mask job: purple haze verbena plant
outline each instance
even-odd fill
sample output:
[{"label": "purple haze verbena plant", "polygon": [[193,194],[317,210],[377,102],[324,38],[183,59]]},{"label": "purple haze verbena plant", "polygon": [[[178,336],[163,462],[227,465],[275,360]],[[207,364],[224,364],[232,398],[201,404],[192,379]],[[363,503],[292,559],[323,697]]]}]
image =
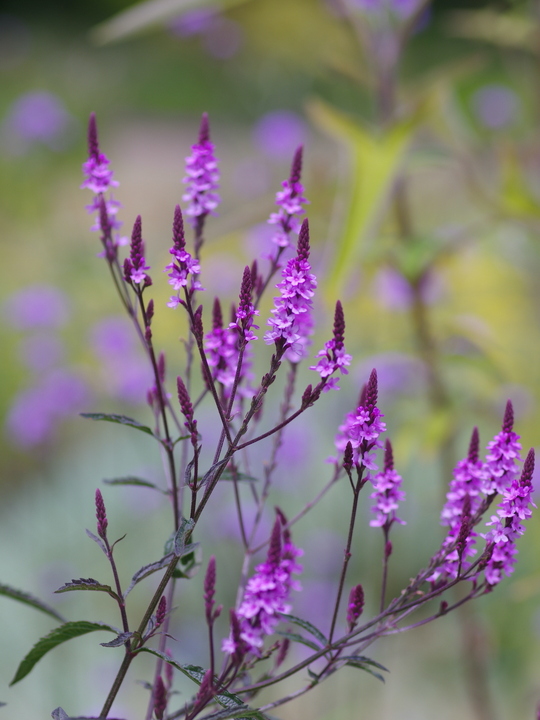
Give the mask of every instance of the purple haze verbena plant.
[{"label": "purple haze verbena plant", "polygon": [[[95,119],[91,116],[85,186],[97,195],[105,257],[121,300],[148,358],[154,380],[147,397],[155,421],[152,428],[125,416],[96,413],[86,417],[127,426],[154,438],[164,459],[165,480],[162,486],[146,483],[150,491],[160,490],[172,507],[171,522],[162,557],[136,571],[127,590],[123,586],[109,538],[114,519],[107,515],[101,490],[95,492],[97,535],[87,532],[106,555],[114,581],[110,587],[88,577],[70,581],[56,591],[91,590],[105,592],[117,606],[122,627],[118,632],[107,624],[67,622],[37,644],[20,665],[13,682],[18,682],[56,641],[104,628],[117,634],[107,645],[123,655],[99,717],[106,720],[130,668],[142,652],[157,657],[144,720],[195,720],[202,717],[267,717],[266,713],[315,687],[347,663],[363,671],[381,665],[363,654],[377,639],[436,619],[471,600],[489,592],[513,570],[517,551],[514,543],[524,531],[523,522],[531,517],[534,453],[531,449],[520,472],[520,439],[513,430],[513,408],[508,402],[501,432],[488,444],[485,462],[479,460],[478,431],[474,430],[467,457],[456,466],[440,521],[449,529],[438,551],[398,594],[387,602],[387,577],[393,548],[388,535],[395,524],[406,524],[396,513],[405,496],[390,442],[386,440],[383,469],[379,471],[377,456],[386,427],[378,403],[378,376],[374,368],[361,392],[357,408],[346,416],[335,441],[338,454],[326,485],[290,521],[278,507],[270,537],[256,543],[278,470],[282,437],[290,424],[322,400],[322,392],[337,386],[337,372],[346,375],[352,358],[345,350],[345,315],[340,300],[336,303],[333,334],[310,367],[320,375],[317,384],[297,392],[298,366],[308,355],[316,281],[309,264],[309,227],[306,219],[300,229],[296,255],[284,266],[265,340],[267,345],[266,370],[247,392],[246,353],[253,344],[257,305],[278,265],[274,263],[265,278],[259,274],[256,262],[243,270],[238,304],[225,328],[219,298],[213,302],[211,332],[204,333],[205,307],[196,303],[204,220],[215,208],[216,173],[206,114],[189,163],[188,215],[194,220],[194,254],[188,252],[180,207],[175,209],[169,281],[179,294],[168,304],[186,313],[190,337],[185,341],[186,363],[176,381],[178,405],[167,390],[165,354],[155,349],[153,332],[154,302],[145,298],[150,286],[140,216],[136,219],[128,258],[121,265],[104,194],[113,183],[107,159],[99,150]],[[229,635],[219,641],[216,621],[221,612],[216,555],[209,556],[200,606],[206,623],[207,668],[183,664],[171,653],[170,617],[175,607],[176,577],[188,581],[201,565],[200,550],[207,547],[199,523],[202,513],[223,513],[224,503],[215,504],[218,483],[234,500],[241,540],[238,555],[239,580],[235,607],[230,609]],[[317,618],[317,626],[292,614],[291,591],[301,589],[293,576],[302,570],[296,559],[304,553],[291,540],[291,529],[334,487],[352,493],[343,552],[334,561],[342,564],[330,617]],[[374,594],[348,566],[353,554],[360,492],[371,481],[374,518],[369,525],[382,528],[384,538],[379,609],[361,624],[367,593]],[[148,591],[146,608],[136,620],[126,611],[130,590],[151,574],[161,575],[156,587]],[[260,690],[305,673],[310,670],[301,687],[255,708]],[[288,368],[278,418],[267,420],[266,401],[285,360]],[[251,448],[266,439],[272,440],[261,484],[252,475]],[[174,708],[173,667],[194,682],[193,694]],[[203,402],[214,408],[209,435],[219,437],[208,449],[209,429],[198,409]],[[502,496],[484,534],[475,530],[498,495]],[[446,592],[461,583],[466,589],[459,599],[442,600]],[[311,649],[302,659],[291,651],[297,642]],[[420,621],[408,623],[411,612],[426,607]],[[266,548],[266,559],[251,570],[252,562]],[[55,709],[53,718],[69,718],[62,708]],[[482,538],[485,547],[478,554],[475,546]],[[121,484],[142,482],[128,477]],[[277,630],[284,621],[289,629]],[[298,152],[292,167],[299,166]]]}]

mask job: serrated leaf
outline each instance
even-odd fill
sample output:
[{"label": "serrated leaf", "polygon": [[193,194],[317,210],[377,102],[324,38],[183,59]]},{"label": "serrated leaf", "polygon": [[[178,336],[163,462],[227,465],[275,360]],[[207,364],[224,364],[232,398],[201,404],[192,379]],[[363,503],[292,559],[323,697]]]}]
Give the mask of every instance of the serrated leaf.
[{"label": "serrated leaf", "polygon": [[380,669],[386,672],[390,672],[386,667],[370,658],[363,656],[354,655],[352,656],[340,656],[340,659],[345,660],[357,662],[359,663],[371,665]]},{"label": "serrated leaf", "polygon": [[348,666],[355,667],[369,673],[375,677],[382,682],[385,683],[385,678],[380,674],[372,670],[363,663],[357,662],[351,660],[344,664]]},{"label": "serrated leaf", "polygon": [[66,623],[50,632],[48,635],[39,640],[21,662],[12,681],[11,680],[10,686],[18,682],[31,672],[33,668],[44,655],[57,646],[69,640],[97,630],[105,630],[117,634],[117,630],[110,626],[103,623],[98,623],[85,621],[67,622]]},{"label": "serrated leaf", "polygon": [[[163,652],[142,646],[137,652],[146,652],[152,654],[170,664],[197,684],[200,685],[207,670],[199,666],[188,664],[183,665],[175,661]],[[235,709],[244,706],[243,701],[237,696],[227,691],[222,691],[215,696],[215,701],[224,707],[231,709]]]},{"label": "serrated leaf", "polygon": [[124,593],[124,599],[137,583],[148,576],[162,569],[171,563],[174,557],[174,553],[170,553],[159,560],[142,567],[133,576],[130,585]]},{"label": "serrated leaf", "polygon": [[271,720],[271,716],[268,715],[257,709],[253,709],[246,705],[235,710],[225,709],[205,716],[205,720],[223,720],[236,718],[236,719],[241,720],[249,718],[254,718],[257,720]]},{"label": "serrated leaf", "polygon": [[122,485],[143,487],[147,487],[151,489],[154,489],[162,493],[165,492],[160,488],[156,484],[138,477],[132,476],[127,476],[125,477],[116,478],[108,479],[104,479],[103,482],[109,485]]},{"label": "serrated leaf", "polygon": [[227,469],[222,473],[220,480],[229,481],[234,481],[235,479],[240,482],[258,482],[259,479],[241,472],[233,473],[231,470]]},{"label": "serrated leaf", "polygon": [[192,519],[187,519],[182,517],[180,525],[173,538],[173,551],[176,557],[182,557],[184,554],[186,535],[191,532],[195,524]]},{"label": "serrated leaf", "polygon": [[0,584],[0,595],[6,596],[17,601],[35,608],[49,615],[64,624],[65,619],[55,610],[39,599],[30,594],[12,587],[4,584]]},{"label": "serrated leaf", "polygon": [[303,637],[297,634],[285,631],[276,631],[275,634],[279,635],[288,639],[294,642],[301,643],[309,647],[314,650],[318,651],[321,649],[319,645],[314,642]]},{"label": "serrated leaf", "polygon": [[310,623],[305,620],[289,614],[280,613],[281,617],[285,620],[301,627],[311,634],[319,641],[320,645],[318,648],[319,649],[323,648],[329,644],[328,640],[323,633]]},{"label": "serrated leaf", "polygon": [[105,545],[101,539],[93,533],[87,529],[86,528],[86,533],[88,537],[98,544],[101,549],[105,555],[108,555],[107,549],[106,549]]},{"label": "serrated leaf", "polygon": [[105,421],[128,426],[155,437],[153,432],[149,427],[144,425],[133,419],[123,415],[100,413],[80,413],[81,417],[94,420],[95,421]]},{"label": "serrated leaf", "polygon": [[100,643],[101,646],[106,647],[117,647],[125,645],[126,641],[130,639],[134,634],[133,632],[124,632],[119,634],[116,638],[111,641],[107,643]]},{"label": "serrated leaf", "polygon": [[69,720],[69,717],[65,711],[60,707],[58,707],[51,713],[51,717],[55,720]]},{"label": "serrated leaf", "polygon": [[113,590],[109,585],[104,585],[92,578],[81,578],[79,579],[74,579],[70,582],[66,583],[54,592],[58,594],[61,593],[78,590],[85,590],[105,592],[116,600],[120,600],[119,596]]}]

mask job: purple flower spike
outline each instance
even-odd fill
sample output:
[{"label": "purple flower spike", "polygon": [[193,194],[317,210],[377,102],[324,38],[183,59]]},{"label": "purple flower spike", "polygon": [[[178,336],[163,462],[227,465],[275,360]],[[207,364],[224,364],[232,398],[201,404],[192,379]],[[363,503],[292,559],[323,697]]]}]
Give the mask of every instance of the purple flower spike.
[{"label": "purple flower spike", "polygon": [[[360,403],[355,412],[348,413],[345,419],[345,423],[339,427],[339,431],[335,439],[335,446],[342,454],[350,443],[353,451],[352,462],[357,466],[363,465],[366,469],[374,471],[378,470],[373,449],[383,447],[378,435],[386,430],[386,424],[380,419],[384,416],[373,402],[377,400],[377,377],[376,372],[372,371],[368,384],[361,394]],[[394,472],[391,467],[388,472]]]},{"label": "purple flower spike", "polygon": [[162,720],[167,707],[167,692],[161,676],[158,676],[154,688],[154,711],[156,720]]},{"label": "purple flower spike", "polygon": [[130,258],[125,260],[124,265],[124,275],[126,280],[135,284],[139,284],[149,278],[145,271],[150,269],[150,266],[146,265],[146,261],[144,255],[144,242],[142,238],[142,220],[140,214],[136,219],[133,229],[131,239],[130,254]]},{"label": "purple flower spike", "polygon": [[221,605],[214,610],[214,601],[216,577],[216,564],[215,557],[211,555],[209,561],[204,583],[204,591],[205,613],[208,625],[211,626],[215,620],[219,617],[222,609]]},{"label": "purple flower spike", "polygon": [[201,122],[198,142],[192,146],[192,154],[186,158],[186,175],[182,181],[187,184],[187,189],[182,199],[189,203],[187,211],[191,224],[196,227],[200,225],[208,214],[216,215],[215,210],[220,201],[220,197],[214,192],[219,186],[219,172],[217,168],[217,160],[214,155],[214,146],[210,141],[208,117],[204,112]]},{"label": "purple flower spike", "polygon": [[249,266],[245,266],[239,298],[239,305],[236,311],[235,321],[230,323],[229,330],[237,329],[247,343],[258,338],[251,330],[252,327],[258,330],[259,326],[253,324],[253,317],[260,314],[255,308],[252,302],[252,272]]},{"label": "purple flower spike", "polygon": [[167,604],[165,596],[163,595],[160,600],[158,606],[156,613],[156,628],[162,625],[165,619],[166,615],[167,608]]},{"label": "purple flower spike", "polygon": [[96,516],[97,520],[97,533],[102,539],[106,539],[106,532],[108,525],[108,521],[106,515],[106,510],[101,492],[97,488],[95,495]]},{"label": "purple flower spike", "polygon": [[96,194],[105,192],[111,188],[118,186],[118,182],[112,179],[113,173],[108,167],[110,162],[105,154],[101,153],[99,148],[95,113],[91,113],[88,129],[88,136],[89,158],[83,165],[83,171],[87,176],[80,188],[88,188]]},{"label": "purple flower spike", "polygon": [[186,419],[185,426],[189,431],[191,438],[191,442],[194,448],[197,446],[198,437],[197,426],[197,422],[194,418],[193,413],[193,407],[186,388],[181,377],[177,376],[177,387],[178,397],[183,415]]},{"label": "purple flower spike", "polygon": [[304,189],[300,181],[302,166],[303,147],[299,146],[294,155],[289,179],[282,182],[283,190],[276,194],[276,204],[279,208],[278,212],[271,214],[268,223],[278,225],[272,240],[279,248],[287,248],[290,244],[290,233],[299,231],[300,225],[299,216],[306,212],[301,205],[309,203],[303,195]]},{"label": "purple flower spike", "polygon": [[[392,446],[389,440],[386,440],[385,447],[385,453],[384,470],[373,477],[372,480],[375,490],[370,496],[376,502],[371,512],[376,513],[376,518],[370,521],[370,526],[375,527],[383,527],[387,532],[394,522],[401,524],[407,524],[395,514],[399,503],[405,499],[405,492],[400,489],[402,481],[401,476],[394,470],[394,466]],[[369,382],[368,384],[368,395],[369,393]]]},{"label": "purple flower spike", "polygon": [[118,230],[123,224],[115,218],[121,204],[114,200],[112,196],[105,197],[105,193],[113,187],[118,186],[118,182],[113,179],[113,171],[109,169],[110,162],[105,154],[100,152],[99,147],[95,114],[92,113],[89,120],[88,135],[89,158],[83,165],[83,171],[86,177],[80,188],[89,188],[94,194],[93,202],[85,207],[90,214],[96,214],[96,218],[91,230],[103,233],[101,239],[105,249],[102,254],[110,263],[116,259],[117,247],[126,244],[127,240],[116,233],[113,238],[112,230]]},{"label": "purple flower spike", "polygon": [[513,432],[514,415],[512,403],[508,400],[501,430],[488,445],[485,465],[488,476],[484,483],[483,490],[485,494],[489,495],[495,492],[504,493],[517,475],[519,471],[517,463],[520,459],[521,446],[519,442],[519,436]]},{"label": "purple flower spike", "polygon": [[231,635],[222,643],[222,651],[232,655],[240,652],[243,644],[253,655],[260,656],[265,636],[273,633],[275,627],[279,622],[281,613],[289,613],[290,605],[286,602],[291,589],[299,589],[298,585],[292,578],[292,573],[298,573],[302,569],[295,559],[303,553],[292,544],[289,535],[281,537],[282,527],[278,514],[272,533],[267,560],[256,567],[255,575],[248,581],[242,602],[236,614],[240,632],[235,636],[235,628],[231,621]]},{"label": "purple flower spike", "polygon": [[[198,260],[192,257],[190,253],[185,250],[185,243],[183,219],[181,210],[179,205],[176,205],[173,224],[173,245],[169,251],[176,260],[166,266],[165,271],[169,270],[169,283],[177,292],[183,287],[187,288],[188,284],[189,275],[195,276],[191,279],[191,285],[189,289],[192,292],[196,290],[204,290],[200,283],[196,277],[200,271],[200,265]],[[172,309],[182,302],[178,296],[173,296],[167,304]]]},{"label": "purple flower spike", "polygon": [[494,544],[493,553],[485,568],[485,577],[488,584],[492,586],[498,584],[502,578],[502,573],[508,576],[513,572],[518,552],[514,541],[526,531],[521,521],[530,518],[532,513],[530,506],[537,508],[531,497],[532,491],[532,478],[534,470],[535,458],[534,450],[530,449],[525,461],[520,479],[514,478],[509,488],[503,492],[503,498],[498,507],[497,512],[486,525],[493,527],[485,536],[486,540]]},{"label": "purple flower spike", "polygon": [[288,346],[286,357],[295,364],[306,357],[308,348],[311,343],[309,337],[313,331],[313,321],[311,316],[312,300],[317,284],[316,277],[310,272],[311,268],[309,261],[309,225],[306,218],[303,223],[300,231],[297,248],[297,256],[289,261],[281,273],[283,280],[276,286],[280,291],[280,297],[274,300],[275,307],[271,312],[273,316],[267,323],[272,329],[266,333],[264,339],[267,344],[276,343],[282,343]]},{"label": "purple flower spike", "polygon": [[350,365],[352,356],[345,352],[344,341],[345,320],[341,302],[338,300],[336,304],[334,319],[334,327],[333,338],[329,341],[325,343],[325,347],[316,356],[319,360],[316,365],[310,367],[310,369],[317,371],[323,380],[326,378],[330,378],[326,383],[323,390],[326,392],[331,389],[339,389],[338,383],[340,379],[329,377],[339,370],[343,374],[348,374],[346,367]]},{"label": "purple flower spike", "polygon": [[467,458],[460,461],[453,472],[454,477],[450,484],[446,502],[441,514],[441,524],[450,526],[454,531],[458,530],[463,511],[465,499],[468,497],[471,504],[471,513],[474,514],[482,501],[482,488],[489,476],[483,463],[478,459],[479,449],[479,436],[477,428],[473,429]]},{"label": "purple flower spike", "polygon": [[349,629],[349,632],[352,631],[363,611],[364,603],[364,593],[362,585],[358,584],[359,585],[352,587],[349,595],[349,599],[347,617],[347,621]]}]

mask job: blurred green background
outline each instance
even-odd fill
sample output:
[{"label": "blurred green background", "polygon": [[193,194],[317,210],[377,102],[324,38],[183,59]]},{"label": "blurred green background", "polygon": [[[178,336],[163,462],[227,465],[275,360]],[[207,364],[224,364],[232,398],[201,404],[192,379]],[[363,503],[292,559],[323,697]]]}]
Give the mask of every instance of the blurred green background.
[{"label": "blurred green background", "polygon": [[[209,7],[181,2],[165,17],[148,4],[153,19],[135,33],[106,21],[132,4],[126,0],[44,3],[4,0],[0,9],[0,341],[2,345],[0,515],[0,580],[43,597],[71,619],[118,621],[111,607],[89,593],[55,596],[50,593],[72,577],[104,577],[109,572],[83,528],[93,528],[93,494],[104,478],[136,473],[159,481],[159,458],[155,448],[121,428],[105,429],[77,418],[80,411],[124,412],[148,423],[144,397],[148,381],[142,357],[124,322],[84,206],[91,196],[79,190],[89,112],[96,111],[102,148],[112,162],[126,235],[139,212],[153,274],[158,344],[167,350],[169,377],[182,373],[182,318],[164,307],[169,292],[159,272],[167,264],[173,209],[182,196],[183,161],[196,137],[201,112],[208,111],[222,175],[220,216],[208,224],[203,283],[213,295],[235,299],[243,266],[265,250],[266,221],[297,144],[305,143],[304,184],[312,233],[313,265],[319,279],[317,350],[329,336],[334,300],[342,298],[347,318],[347,348],[354,356],[352,371],[292,432],[286,458],[289,475],[280,477],[275,498],[291,515],[327,481],[334,434],[373,366],[380,372],[381,401],[408,496],[403,515],[408,525],[394,530],[393,593],[425,564],[442,538],[438,515],[452,466],[465,454],[472,426],[478,425],[484,445],[498,429],[507,397],[514,401],[517,428],[525,448],[536,445],[540,430],[539,231],[540,221],[540,3],[437,1],[414,23],[358,11],[348,19],[339,0],[253,0]],[[279,717],[329,720],[426,718],[485,720],[531,718],[540,699],[540,525],[534,517],[521,544],[515,575],[466,613],[381,642],[371,654],[391,670],[385,686],[348,668],[303,699],[281,709]],[[45,718],[59,704],[72,714],[97,714],[120,652],[99,647],[93,635],[54,651],[18,686],[6,688],[20,659],[51,626],[48,617],[1,598],[0,707],[4,717]],[[294,535],[306,548],[304,590],[294,611],[324,625],[344,542],[340,532],[350,498],[340,485]],[[160,556],[169,511],[143,493],[106,487],[105,499],[118,536],[129,532],[117,555],[125,577]],[[209,522],[202,540],[206,560],[218,544],[218,580],[239,571],[230,499],[224,489],[219,522]],[[381,538],[368,525],[368,498],[353,555],[353,576],[376,594],[381,562]],[[175,656],[204,664],[203,626],[177,612],[173,628]],[[114,714],[131,719],[141,717],[147,694],[134,680],[148,677],[152,664],[142,661],[130,677]],[[195,578],[182,596],[181,610],[197,611],[202,595],[202,577]],[[142,610],[146,594],[133,592],[134,615]],[[212,414],[204,411],[200,423],[212,438]],[[235,602],[223,579],[223,602]]]}]

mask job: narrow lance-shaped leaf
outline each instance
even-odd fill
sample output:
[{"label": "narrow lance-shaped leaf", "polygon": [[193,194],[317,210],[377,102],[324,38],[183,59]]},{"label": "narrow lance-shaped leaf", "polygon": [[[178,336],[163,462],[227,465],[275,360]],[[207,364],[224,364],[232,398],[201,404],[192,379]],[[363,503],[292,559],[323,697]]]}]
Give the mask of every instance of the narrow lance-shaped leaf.
[{"label": "narrow lance-shaped leaf", "polygon": [[132,476],[127,476],[123,477],[108,479],[104,479],[103,482],[109,485],[117,485],[145,487],[156,490],[160,492],[165,492],[154,483],[150,481],[140,478]]},{"label": "narrow lance-shaped leaf", "polygon": [[126,641],[130,639],[134,634],[133,632],[124,632],[119,634],[116,638],[109,642],[105,643],[100,643],[101,646],[106,647],[119,647],[125,645]]},{"label": "narrow lance-shaped leaf", "polygon": [[61,593],[78,590],[85,590],[102,592],[106,592],[113,598],[118,601],[120,599],[116,592],[108,585],[101,584],[96,580],[92,578],[81,578],[79,579],[72,579],[72,581],[65,584],[55,591],[56,594]]},{"label": "narrow lance-shaped leaf", "polygon": [[[177,662],[164,653],[147,647],[143,647],[136,652],[146,652],[152,654],[168,663],[192,680],[198,685],[200,685],[204,677],[206,670],[202,667],[189,664],[184,665]],[[216,695],[215,700],[222,706],[233,710],[239,707],[247,707],[239,697],[227,691],[221,691]]]},{"label": "narrow lance-shaped leaf", "polygon": [[35,608],[51,616],[60,622],[65,622],[65,619],[55,610],[39,599],[30,594],[20,590],[16,589],[4,584],[0,584],[0,595],[5,596],[17,601]]},{"label": "narrow lance-shaped leaf", "polygon": [[133,576],[130,585],[124,593],[124,598],[128,595],[135,585],[143,579],[156,572],[164,568],[170,564],[174,558],[174,553],[169,553],[159,560],[142,567]]},{"label": "narrow lance-shaped leaf", "polygon": [[279,635],[288,639],[294,642],[297,642],[305,645],[316,651],[321,650],[320,646],[313,641],[307,639],[297,634],[286,631],[276,631],[275,634]]},{"label": "narrow lance-shaped leaf", "polygon": [[148,427],[131,418],[122,415],[101,413],[81,413],[80,416],[84,418],[91,419],[95,421],[105,421],[113,423],[125,425],[134,428],[152,436],[155,437],[153,431]]},{"label": "narrow lance-shaped leaf", "polygon": [[325,647],[330,643],[323,633],[310,623],[302,618],[299,618],[293,615],[281,613],[281,617],[286,621],[290,622],[297,625],[301,627],[315,637],[319,641],[320,645],[318,649]]},{"label": "narrow lance-shaped leaf", "polygon": [[186,547],[185,544],[186,535],[194,528],[194,521],[191,519],[182,518],[180,526],[176,532],[173,541],[173,551],[176,556],[179,557],[186,553],[184,551]]},{"label": "narrow lance-shaped leaf", "polygon": [[330,278],[329,292],[334,292],[335,288],[343,282],[344,276],[352,267],[356,267],[360,249],[369,232],[373,231],[374,223],[381,211],[383,204],[387,199],[405,153],[416,129],[426,113],[423,107],[413,116],[395,125],[378,136],[363,128],[352,119],[322,101],[314,101],[309,107],[310,114],[316,125],[345,145],[352,162],[349,184],[349,200],[344,219],[342,236],[337,247],[337,255]]},{"label": "narrow lance-shaped leaf", "polygon": [[57,646],[71,639],[99,630],[112,632],[118,635],[118,630],[108,625],[101,623],[94,623],[86,621],[80,621],[76,622],[68,622],[50,632],[48,635],[40,639],[21,662],[10,685],[17,683],[27,675],[44,655]]}]

